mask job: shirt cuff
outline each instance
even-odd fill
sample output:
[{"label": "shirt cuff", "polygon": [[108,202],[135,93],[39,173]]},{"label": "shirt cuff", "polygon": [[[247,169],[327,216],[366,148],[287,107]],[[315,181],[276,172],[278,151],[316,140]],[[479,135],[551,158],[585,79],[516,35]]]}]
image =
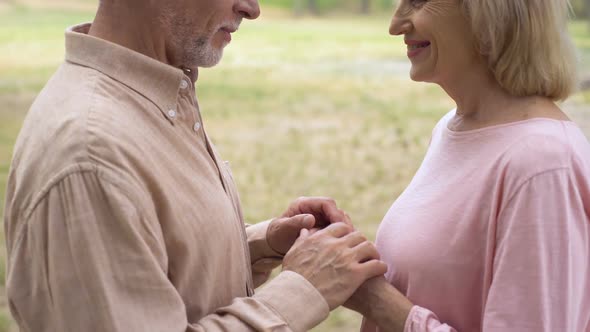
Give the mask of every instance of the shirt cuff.
[{"label": "shirt cuff", "polygon": [[255,293],[254,297],[267,305],[275,312],[281,316],[294,332],[299,332],[308,331],[320,323],[328,317],[330,311],[327,303],[323,297],[315,287],[301,275],[291,271],[283,271],[275,278],[265,286]]},{"label": "shirt cuff", "polygon": [[437,317],[434,313],[429,310],[416,305],[412,307],[412,308],[405,323],[404,332],[424,332],[433,330],[438,327],[442,325]]},{"label": "shirt cuff", "polygon": [[267,241],[267,230],[271,220],[261,222],[254,225],[249,225],[246,227],[246,231],[251,258],[251,264],[253,265],[259,261],[263,259],[282,260],[283,255],[273,250],[269,245]]}]

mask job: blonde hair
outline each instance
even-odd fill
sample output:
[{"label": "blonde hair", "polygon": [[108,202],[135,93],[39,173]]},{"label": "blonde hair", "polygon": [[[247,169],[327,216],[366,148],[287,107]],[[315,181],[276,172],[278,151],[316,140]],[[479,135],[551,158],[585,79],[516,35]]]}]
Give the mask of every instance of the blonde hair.
[{"label": "blonde hair", "polygon": [[556,101],[565,99],[577,89],[577,54],[567,30],[567,20],[570,7],[568,0],[462,0],[466,15],[474,32],[478,50],[487,60],[490,68],[500,85],[514,96],[546,96]]}]

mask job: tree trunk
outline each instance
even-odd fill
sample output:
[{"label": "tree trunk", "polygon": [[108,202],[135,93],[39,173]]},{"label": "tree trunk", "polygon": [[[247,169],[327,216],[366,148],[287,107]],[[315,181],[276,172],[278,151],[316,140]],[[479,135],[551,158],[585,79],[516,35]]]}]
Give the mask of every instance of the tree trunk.
[{"label": "tree trunk", "polygon": [[317,1],[315,0],[308,0],[308,8],[309,12],[315,15],[319,14],[317,3]]},{"label": "tree trunk", "polygon": [[369,14],[370,8],[370,0],[361,0],[361,5],[360,10],[361,14]]},{"label": "tree trunk", "polygon": [[301,16],[303,15],[305,10],[303,0],[294,0],[293,4],[294,4],[293,8],[293,12],[295,16]]}]

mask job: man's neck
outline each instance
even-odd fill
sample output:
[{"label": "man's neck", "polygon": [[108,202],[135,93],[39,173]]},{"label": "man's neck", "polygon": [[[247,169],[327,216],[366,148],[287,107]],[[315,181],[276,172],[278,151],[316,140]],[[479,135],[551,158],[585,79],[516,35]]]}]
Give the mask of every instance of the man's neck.
[{"label": "man's neck", "polygon": [[[133,6],[132,2],[114,2],[116,3],[105,2],[100,5],[96,16],[89,31],[89,35],[117,44],[167,64],[173,65],[170,57],[166,49],[165,28],[158,16],[149,6]],[[131,3],[129,6],[124,3]],[[128,8],[132,6],[137,8]]]}]

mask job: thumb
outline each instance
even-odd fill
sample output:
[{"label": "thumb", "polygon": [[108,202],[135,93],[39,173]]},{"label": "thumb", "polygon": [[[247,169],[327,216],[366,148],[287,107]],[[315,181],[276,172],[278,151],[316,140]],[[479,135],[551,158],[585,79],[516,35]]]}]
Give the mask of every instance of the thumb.
[{"label": "thumb", "polygon": [[292,217],[287,220],[286,219],[286,224],[289,228],[296,229],[298,233],[300,229],[312,229],[315,224],[315,219],[313,215],[309,214],[301,214]]}]

